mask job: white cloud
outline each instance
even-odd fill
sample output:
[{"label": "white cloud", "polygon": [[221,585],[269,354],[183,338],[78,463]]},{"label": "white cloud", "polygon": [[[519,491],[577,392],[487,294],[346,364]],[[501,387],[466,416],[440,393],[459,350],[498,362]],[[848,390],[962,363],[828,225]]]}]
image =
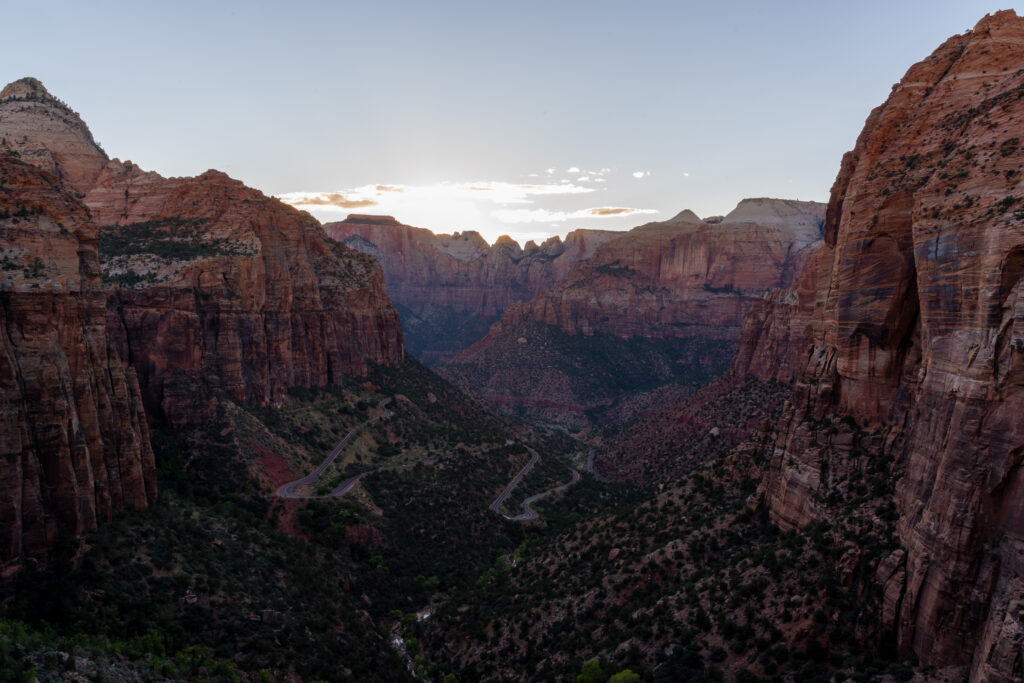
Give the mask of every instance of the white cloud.
[{"label": "white cloud", "polygon": [[353,189],[334,192],[296,192],[279,195],[281,201],[299,207],[313,207],[343,211],[348,209],[378,206],[380,211],[392,211],[396,205],[408,206],[426,202],[457,201],[482,201],[504,205],[511,204],[529,204],[534,202],[533,197],[559,196],[589,193],[595,189],[574,184],[566,178],[560,184],[542,183],[511,183],[500,181],[485,181],[469,183],[443,183],[426,186],[386,185],[382,184],[361,186]]},{"label": "white cloud", "polygon": [[634,178],[642,178],[650,175],[650,171],[636,171],[632,173],[632,174]]},{"label": "white cloud", "polygon": [[577,182],[589,182],[593,180],[588,176],[582,176],[577,179]]},{"label": "white cloud", "polygon": [[554,174],[556,169],[554,168],[548,168],[547,170],[546,168],[546,173],[549,175]]},{"label": "white cloud", "polygon": [[595,207],[573,211],[553,211],[545,209],[502,209],[493,211],[491,215],[505,223],[550,223],[586,219],[619,217],[642,214],[653,214],[659,212],[652,209],[641,209],[629,207]]},{"label": "white cloud", "polygon": [[577,174],[581,172],[579,168],[575,166],[574,166],[567,169],[567,173],[577,173]]}]

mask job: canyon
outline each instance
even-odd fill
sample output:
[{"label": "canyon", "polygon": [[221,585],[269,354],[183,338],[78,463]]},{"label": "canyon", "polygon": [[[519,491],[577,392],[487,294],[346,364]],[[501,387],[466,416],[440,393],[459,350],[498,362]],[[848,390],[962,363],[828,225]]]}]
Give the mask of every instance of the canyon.
[{"label": "canyon", "polygon": [[[53,423],[66,425],[46,438],[70,442],[75,458],[46,455],[47,476],[53,478],[93,453],[92,475],[81,465],[75,477],[62,476],[57,498],[37,495],[20,471],[36,476],[28,450],[5,479],[4,494],[14,501],[4,520],[4,536],[14,540],[29,532],[34,540],[26,545],[9,541],[5,558],[14,560],[24,549],[41,556],[56,538],[50,518],[59,514],[70,520],[62,527],[73,536],[95,525],[97,507],[105,518],[122,505],[141,507],[156,494],[153,466],[141,405],[150,419],[179,428],[200,426],[225,398],[262,406],[283,400],[290,388],[341,384],[348,375],[366,375],[369,363],[398,363],[405,357],[399,320],[387,297],[380,267],[374,260],[328,239],[315,219],[213,170],[194,178],[164,178],[130,163],[108,158],[77,114],[50,94],[38,80],[27,77],[0,90],[0,150],[11,163],[33,164],[64,192],[53,200],[80,227],[81,247],[70,236],[54,243],[38,241],[34,231],[7,223],[5,230],[14,269],[32,254],[42,259],[41,279],[32,290],[62,291],[47,285],[46,261],[58,246],[72,256],[81,249],[84,266],[61,257],[62,269],[89,274],[75,280],[82,303],[48,304],[62,313],[43,323],[38,319],[47,304],[36,295],[38,315],[29,317],[27,304],[8,311],[9,338],[19,340],[23,324],[55,345],[53,350],[76,358],[62,373],[78,384],[95,375],[111,377],[103,391],[129,407],[99,423],[94,415],[84,437],[73,419],[67,388],[52,375],[35,390],[31,411],[10,414],[9,434],[30,435]],[[146,465],[123,469],[127,494],[107,492],[100,439],[114,458],[123,440],[126,462],[137,460]],[[8,350],[8,376],[36,375],[37,357]],[[13,183],[2,188],[9,202],[23,202],[23,188]],[[61,217],[44,222],[34,214],[10,220],[37,222],[41,231]],[[29,389],[10,380],[7,387],[13,398]],[[9,442],[16,453],[27,435]],[[66,498],[80,500],[69,513]],[[141,426],[118,429],[130,419]],[[82,411],[99,412],[78,400]],[[58,233],[72,235],[70,224]]]},{"label": "canyon", "polygon": [[354,214],[339,222],[326,223],[323,227],[329,236],[356,250],[373,256],[382,266],[389,296],[401,315],[406,344],[409,352],[430,366],[447,360],[485,334],[487,330],[511,304],[529,299],[540,292],[550,290],[566,276],[572,264],[590,258],[597,247],[619,236],[615,231],[573,230],[562,240],[556,235],[538,245],[531,241],[521,248],[517,242],[503,235],[491,246],[475,231],[466,231],[449,235],[436,235],[429,230],[403,225],[391,217]]},{"label": "canyon", "polygon": [[622,415],[610,413],[629,396],[646,411],[668,407],[728,368],[747,313],[770,290],[789,287],[821,244],[824,204],[772,199],[746,199],[724,218],[704,221],[688,210],[667,221],[643,225],[599,246],[591,257],[574,264],[564,280],[551,290],[509,307],[485,337],[439,368],[441,374],[513,416],[559,424],[575,429],[601,429],[604,423],[620,424],[636,419],[638,409],[626,407]]},{"label": "canyon", "polygon": [[[50,584],[59,606],[29,604],[18,619],[63,618],[61,634],[95,629],[120,659],[150,673],[171,650],[198,661],[197,632],[223,671],[285,679],[372,678],[382,662],[389,680],[570,679],[593,662],[659,680],[851,679],[1017,681],[1024,672],[1024,22],[1010,10],[987,16],[907,71],[843,158],[827,204],[768,198],[744,199],[726,216],[702,219],[690,211],[624,232],[581,230],[522,248],[506,237],[489,246],[476,231],[440,235],[381,216],[356,215],[326,225],[217,171],[171,179],[106,156],[78,115],[30,77],[0,91],[0,562],[4,589],[70,547]],[[272,494],[340,440],[349,447],[322,485],[352,484],[343,500],[277,500]],[[502,517],[500,504],[513,488],[517,497],[551,491],[523,518]],[[7,597],[4,608],[37,594],[32,585]],[[174,496],[157,495],[157,466]],[[406,346],[437,372],[405,357]]]}]

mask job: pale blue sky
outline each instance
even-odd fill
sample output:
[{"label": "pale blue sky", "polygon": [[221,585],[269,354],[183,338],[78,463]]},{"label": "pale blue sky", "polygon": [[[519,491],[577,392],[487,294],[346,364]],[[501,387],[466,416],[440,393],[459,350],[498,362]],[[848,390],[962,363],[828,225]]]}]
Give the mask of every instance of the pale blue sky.
[{"label": "pale blue sky", "polygon": [[[584,227],[624,228],[690,208],[703,215],[727,212],[743,197],[760,196],[826,200],[843,152],[851,148],[870,110],[882,102],[909,66],[999,6],[972,0],[829,2],[478,2],[37,2],[7,3],[4,14],[3,82],[31,74],[82,114],[108,153],[167,175],[192,175],[216,167],[270,194],[331,192],[380,205],[359,210],[392,212],[403,220],[439,231],[478,229],[491,239],[504,232],[521,239]],[[638,208],[656,213],[597,218],[590,208]],[[316,210],[323,220],[342,218],[348,210]],[[374,193],[377,184],[404,187],[405,193]],[[574,191],[558,194],[548,185],[569,185]]]}]

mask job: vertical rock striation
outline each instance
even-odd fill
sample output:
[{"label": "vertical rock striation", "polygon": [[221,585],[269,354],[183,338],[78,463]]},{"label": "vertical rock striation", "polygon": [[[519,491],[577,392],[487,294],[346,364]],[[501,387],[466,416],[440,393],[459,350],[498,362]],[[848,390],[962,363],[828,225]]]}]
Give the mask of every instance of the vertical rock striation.
[{"label": "vertical rock striation", "polygon": [[[878,572],[884,582],[886,626],[896,633],[900,651],[937,664],[972,662],[974,680],[1019,680],[1022,665],[1020,604],[1024,582],[1024,283],[1024,21],[1009,10],[985,17],[971,32],[951,38],[925,60],[913,66],[883,105],[871,113],[853,151],[845,155],[828,207],[810,349],[778,426],[771,466],[760,491],[773,519],[786,529],[828,516],[822,499],[844,483],[845,474],[881,457],[895,459],[897,535],[903,547]],[[853,442],[834,447],[819,443],[814,425],[823,416],[841,416],[860,426]]]},{"label": "vertical rock striation", "polygon": [[315,219],[213,170],[194,178],[167,178],[106,156],[77,115],[49,94],[36,79],[23,79],[6,87],[0,97],[0,133],[5,145],[27,161],[55,174],[86,203],[99,230],[100,259],[106,284],[109,327],[122,357],[136,369],[150,413],[177,426],[196,423],[207,417],[219,393],[263,406],[279,398],[292,386],[322,386],[340,381],[343,374],[365,374],[367,362],[393,363],[405,355],[398,318],[387,297],[380,268],[372,259],[329,240]]},{"label": "vertical rock striation", "polygon": [[[745,199],[725,218],[708,223],[687,210],[667,221],[643,225],[599,246],[589,259],[575,263],[562,283],[526,302],[512,304],[485,337],[441,367],[441,373],[507,412],[578,427],[607,421],[584,415],[607,408],[629,394],[672,382],[685,384],[690,392],[727,368],[747,311],[772,289],[789,287],[821,243],[824,204],[774,199]],[[679,392],[667,392],[656,401],[643,401],[649,409],[670,407],[682,397]]]},{"label": "vertical rock striation", "polygon": [[389,295],[401,310],[403,327],[410,351],[430,364],[446,360],[485,334],[489,326],[513,303],[528,300],[539,292],[550,290],[566,276],[572,264],[590,257],[598,246],[621,235],[615,231],[577,230],[569,233],[564,242],[556,235],[539,246],[530,241],[523,249],[509,237],[501,237],[490,247],[476,231],[437,235],[430,231],[401,224],[389,216],[350,215],[345,221],[325,224],[324,229],[329,236],[357,250],[374,256],[382,265]]},{"label": "vertical rock striation", "polygon": [[8,564],[21,558],[44,558],[60,534],[79,535],[121,508],[144,508],[156,498],[155,465],[135,370],[124,367],[109,337],[97,249],[97,232],[86,209],[52,176],[5,154],[0,155],[0,431],[0,563]]}]

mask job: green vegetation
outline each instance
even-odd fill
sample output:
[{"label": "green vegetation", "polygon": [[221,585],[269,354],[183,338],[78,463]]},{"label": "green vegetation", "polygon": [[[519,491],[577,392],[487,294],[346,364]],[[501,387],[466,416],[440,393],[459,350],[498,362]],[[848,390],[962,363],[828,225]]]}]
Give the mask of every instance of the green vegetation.
[{"label": "green vegetation", "polygon": [[128,224],[123,226],[102,226],[99,231],[99,252],[104,263],[114,257],[144,254],[166,259],[185,260],[223,256],[247,256],[252,255],[247,248],[222,238],[214,239],[202,236],[207,228],[206,221],[199,219],[169,218]]},{"label": "green vegetation", "polygon": [[[748,503],[766,464],[753,448],[740,449],[688,475],[653,498],[581,521],[556,535],[522,547],[514,562],[443,604],[418,636],[426,652],[437,652],[457,634],[463,641],[453,656],[457,675],[464,681],[522,677],[529,680],[608,680],[607,671],[621,672],[609,680],[826,680],[840,668],[853,680],[871,680],[886,672],[897,677],[914,668],[896,660],[886,644],[893,641],[876,626],[881,591],[873,580],[876,564],[896,549],[891,502],[891,460],[867,458],[865,449],[878,439],[848,419],[814,426],[824,444],[850,434],[855,446],[849,462],[821,502],[841,525],[812,524],[801,531],[781,533]],[[809,634],[795,647],[786,635],[796,632]],[[837,461],[847,458],[841,450],[826,456]]]}]

